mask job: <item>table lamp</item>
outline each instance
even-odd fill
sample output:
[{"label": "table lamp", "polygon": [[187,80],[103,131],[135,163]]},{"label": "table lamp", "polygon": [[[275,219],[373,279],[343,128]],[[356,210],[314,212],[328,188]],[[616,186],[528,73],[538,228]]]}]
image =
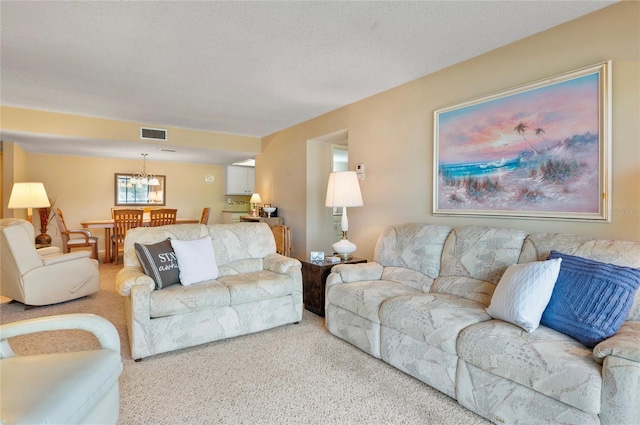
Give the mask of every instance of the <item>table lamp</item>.
[{"label": "table lamp", "polygon": [[51,205],[44,187],[43,183],[39,182],[23,182],[21,183],[14,183],[8,204],[8,209],[14,209],[27,208],[27,220],[32,224],[32,208],[39,208],[50,207]]},{"label": "table lamp", "polygon": [[250,203],[254,205],[251,214],[252,218],[257,216],[256,211],[257,213],[257,204],[262,203],[261,196],[257,193],[253,193],[250,199]]},{"label": "table lamp", "polygon": [[342,207],[341,230],[342,228],[342,239],[332,245],[334,252],[338,254],[342,260],[347,260],[351,258],[351,254],[356,251],[356,245],[351,242],[347,239],[348,226],[347,207],[356,207],[364,205],[357,176],[354,171],[344,171],[342,172],[335,172],[330,174],[327,188],[326,203],[326,207]]}]

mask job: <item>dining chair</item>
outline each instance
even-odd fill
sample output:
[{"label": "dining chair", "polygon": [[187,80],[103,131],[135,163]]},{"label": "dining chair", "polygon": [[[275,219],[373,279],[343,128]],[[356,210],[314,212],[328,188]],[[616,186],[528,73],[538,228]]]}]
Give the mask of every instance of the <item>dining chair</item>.
[{"label": "dining chair", "polygon": [[113,212],[113,219],[114,223],[112,239],[113,251],[113,258],[114,264],[118,264],[119,250],[124,247],[124,240],[126,236],[126,233],[129,229],[143,226],[143,209],[115,209]]},{"label": "dining chair", "polygon": [[177,209],[160,208],[162,209],[156,209],[150,210],[150,219],[149,226],[152,227],[167,225],[176,224]]},{"label": "dining chair", "polygon": [[[64,253],[70,253],[72,248],[92,247],[92,258],[98,260],[98,238],[92,235],[92,233],[87,229],[68,229],[66,225],[62,211],[58,207],[56,210],[56,218],[61,237]],[[81,235],[81,237],[71,237],[71,235]]]},{"label": "dining chair", "polygon": [[208,224],[208,221],[211,208],[207,207],[204,207],[202,213],[200,223],[203,224]]}]

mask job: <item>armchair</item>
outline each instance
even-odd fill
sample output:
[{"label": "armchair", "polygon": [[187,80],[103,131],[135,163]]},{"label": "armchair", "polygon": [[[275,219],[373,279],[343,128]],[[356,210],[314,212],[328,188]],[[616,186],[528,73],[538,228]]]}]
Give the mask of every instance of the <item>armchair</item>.
[{"label": "armchair", "polygon": [[44,256],[36,250],[33,237],[33,226],[25,220],[17,219],[1,219],[0,224],[0,250],[2,254],[0,260],[0,294],[27,305],[48,305],[83,297],[99,290],[99,273],[97,260],[91,260],[89,251],[78,251],[66,254],[56,253]]},{"label": "armchair", "polygon": [[[20,321],[0,326],[0,369],[2,377],[0,385],[0,423],[5,424],[23,423],[34,424],[55,423],[116,424],[119,416],[119,388],[118,379],[122,372],[119,335],[113,324],[101,317],[89,314],[68,314]],[[32,333],[72,329],[84,330],[93,333],[97,338],[101,348],[96,350],[19,356],[14,353],[8,342],[9,338]]]},{"label": "armchair", "polygon": [[[92,251],[92,258],[98,260],[98,238],[92,235],[88,229],[68,229],[66,225],[62,211],[58,208],[55,215],[58,223],[58,226],[61,236],[64,253],[70,253],[72,248],[76,248],[91,247]],[[71,237],[71,235],[80,235],[80,237]]]}]

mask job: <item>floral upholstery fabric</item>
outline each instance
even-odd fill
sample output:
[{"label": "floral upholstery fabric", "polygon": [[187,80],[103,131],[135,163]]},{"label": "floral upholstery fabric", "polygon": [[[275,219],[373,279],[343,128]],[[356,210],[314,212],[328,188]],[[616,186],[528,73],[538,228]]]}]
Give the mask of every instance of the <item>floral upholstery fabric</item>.
[{"label": "floral upholstery fabric", "polygon": [[493,374],[520,384],[585,412],[597,414],[600,410],[602,380],[600,366],[592,356],[592,351],[570,337],[543,326],[530,333],[515,325],[497,319],[463,329],[458,340],[458,356],[463,360]]},{"label": "floral upholstery fabric", "polygon": [[456,344],[460,331],[471,325],[485,321],[492,320],[482,304],[463,298],[446,294],[424,294],[420,293],[395,297],[385,302],[380,309],[380,320],[383,325],[452,354],[457,354]]},{"label": "floral upholstery fabric", "polygon": [[[597,415],[582,411],[513,381],[500,377],[475,366],[463,360],[459,360],[456,381],[456,398],[461,405],[497,424],[555,424],[578,425],[598,425],[602,423]],[[622,425],[626,422],[607,422],[612,425]]]},{"label": "floral upholstery fabric", "polygon": [[635,294],[634,305],[618,333],[590,350],[572,338],[542,325],[531,334],[514,325],[490,318],[485,312],[497,283],[510,265],[545,260],[552,249],[568,254],[629,267],[640,268],[640,243],[599,240],[583,236],[541,233],[529,234],[519,230],[473,226],[452,228],[422,224],[392,225],[382,233],[376,246],[374,264],[358,264],[334,267],[326,282],[326,323],[330,332],[458,400],[460,404],[496,423],[639,424],[640,408],[640,290]]},{"label": "floral upholstery fabric", "polygon": [[393,266],[406,268],[417,271],[433,279],[439,275],[441,260],[442,247],[452,228],[444,226],[411,223],[402,225],[388,227],[379,238],[374,251],[374,261],[385,267]]},{"label": "floral upholstery fabric", "polygon": [[379,312],[381,304],[388,299],[401,295],[418,292],[417,290],[401,283],[386,281],[377,281],[374,286],[370,281],[361,281],[332,286],[328,289],[326,294],[327,302],[365,318],[375,323],[380,323]]},{"label": "floral upholstery fabric", "polygon": [[472,226],[467,226],[452,230],[443,248],[440,275],[431,288],[431,292],[446,293],[460,296],[481,302],[488,305],[495,286],[490,286],[486,283],[496,285],[507,267],[517,263],[527,233],[519,230]]},{"label": "floral upholstery fabric", "polygon": [[[277,254],[273,234],[268,225],[261,223],[241,223],[228,225],[211,225],[191,224],[131,229],[125,239],[125,265],[116,277],[116,285],[119,293],[125,297],[126,324],[128,328],[132,355],[135,359],[224,338],[241,335],[300,321],[302,317],[302,287],[301,264],[298,260]],[[150,277],[145,275],[133,248],[135,242],[150,244],[167,239],[192,240],[210,235],[220,273],[218,279],[187,286],[175,285],[156,291]]]}]

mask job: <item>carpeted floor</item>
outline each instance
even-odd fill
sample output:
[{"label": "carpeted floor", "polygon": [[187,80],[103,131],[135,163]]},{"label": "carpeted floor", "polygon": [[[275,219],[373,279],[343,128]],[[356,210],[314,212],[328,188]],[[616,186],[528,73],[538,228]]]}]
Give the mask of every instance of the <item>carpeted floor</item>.
[{"label": "carpeted floor", "polygon": [[[326,330],[323,319],[305,310],[301,323],[150,357],[136,363],[131,358],[124,319],[123,300],[115,291],[115,275],[121,266],[101,264],[101,291],[85,298],[56,305],[24,310],[24,306],[0,297],[0,323],[6,323],[28,318],[78,312],[93,313],[105,317],[115,325],[121,337],[124,370],[120,380],[121,402],[120,424],[304,424],[485,424],[489,422],[460,406],[456,401],[333,336]],[[83,331],[62,331],[12,338],[11,345],[18,354],[82,350],[99,346],[93,337]]]}]

